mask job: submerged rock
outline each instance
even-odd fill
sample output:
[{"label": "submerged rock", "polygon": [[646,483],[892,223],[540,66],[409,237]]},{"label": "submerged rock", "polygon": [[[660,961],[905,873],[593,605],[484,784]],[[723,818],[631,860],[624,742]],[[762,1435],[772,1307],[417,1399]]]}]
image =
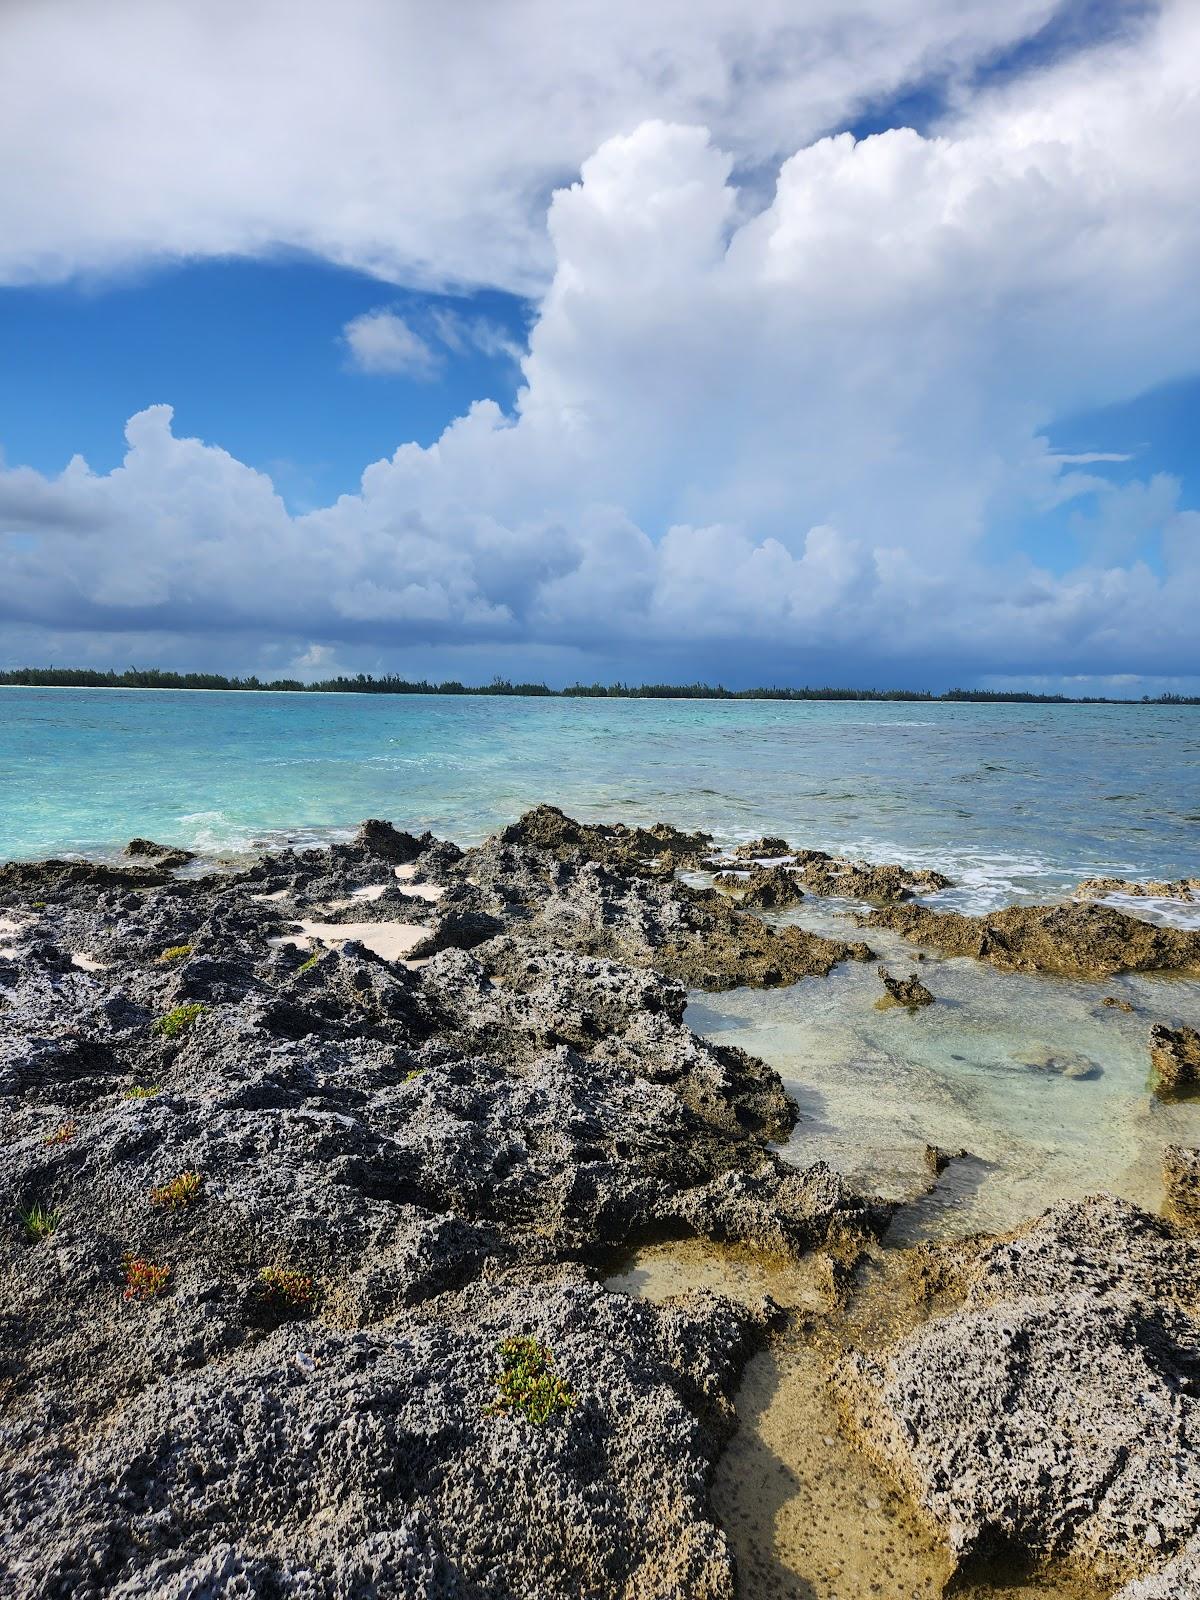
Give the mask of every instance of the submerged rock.
[{"label": "submerged rock", "polygon": [[943,1528],[954,1552],[966,1563],[1014,1549],[1036,1558],[1065,1558],[1116,1582],[1162,1566],[1193,1539],[1200,1521],[1200,1327],[1191,1314],[1200,1292],[1200,1244],[1124,1202],[1101,1195],[1080,1203],[1058,1205],[1025,1229],[962,1258],[962,1309],[929,1322],[882,1355],[849,1357],[840,1370],[840,1385],[862,1436]]},{"label": "submerged rock", "polygon": [[1020,906],[978,917],[909,905],[887,907],[859,917],[860,926],[886,928],[916,942],[929,945],[948,955],[969,955],[1007,970],[1051,973],[1074,977],[1105,977],[1128,971],[1200,971],[1200,931],[1160,927],[1103,904],[1070,904],[1051,906]]},{"label": "submerged rock", "polygon": [[1177,1030],[1162,1024],[1156,1024],[1151,1027],[1150,1038],[1151,1064],[1156,1091],[1165,1096],[1179,1096],[1190,1093],[1200,1088],[1200,1032],[1183,1023]]},{"label": "submerged rock", "polygon": [[888,998],[901,1006],[914,1009],[929,1005],[934,1003],[934,997],[914,973],[902,979],[895,977],[881,964],[876,970],[884,986]]}]

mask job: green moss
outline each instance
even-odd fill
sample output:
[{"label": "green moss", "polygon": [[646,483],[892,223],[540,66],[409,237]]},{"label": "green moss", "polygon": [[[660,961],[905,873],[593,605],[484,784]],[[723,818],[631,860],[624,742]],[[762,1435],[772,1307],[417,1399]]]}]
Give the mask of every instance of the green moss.
[{"label": "green moss", "polygon": [[48,1237],[55,1231],[61,1219],[61,1211],[57,1208],[45,1208],[39,1204],[35,1204],[21,1214],[21,1220],[27,1235],[33,1241],[38,1241]]},{"label": "green moss", "polygon": [[161,1092],[160,1085],[146,1086],[138,1085],[123,1093],[124,1100],[139,1100],[153,1098]]},{"label": "green moss", "polygon": [[552,1418],[575,1408],[579,1398],[552,1369],[552,1355],[548,1348],[532,1337],[516,1336],[505,1340],[496,1348],[502,1364],[497,1381],[498,1398],[485,1408],[490,1415],[505,1415],[518,1412],[534,1425],[542,1426]]},{"label": "green moss", "polygon": [[319,951],[312,955],[301,964],[297,970],[298,973],[304,973],[313,969],[317,964],[320,959],[321,952]]},{"label": "green moss", "polygon": [[193,1002],[177,1006],[160,1018],[156,1019],[152,1026],[153,1032],[167,1038],[175,1038],[187,1032],[195,1023],[206,1008],[201,1003]]},{"label": "green moss", "polygon": [[158,957],[159,963],[169,963],[186,958],[192,953],[193,946],[185,943],[167,948]]}]

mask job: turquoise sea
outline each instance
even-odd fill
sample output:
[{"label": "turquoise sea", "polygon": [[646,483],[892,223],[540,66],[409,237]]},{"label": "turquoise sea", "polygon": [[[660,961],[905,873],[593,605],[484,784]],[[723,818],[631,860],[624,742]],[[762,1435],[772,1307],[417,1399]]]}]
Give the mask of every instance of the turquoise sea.
[{"label": "turquoise sea", "polygon": [[[229,857],[263,844],[345,837],[368,814],[469,842],[542,800],[584,817],[704,825],[725,842],[778,832],[796,844],[943,868],[956,882],[931,902],[978,912],[1018,900],[1058,899],[1086,875],[1175,877],[1200,874],[1200,708],[933,704],[599,701],[87,690],[0,689],[0,859],[59,853],[115,854],[135,833]],[[1166,1106],[1148,1092],[1148,1027],[1153,1020],[1200,1022],[1200,982],[1176,977],[1128,977],[1092,984],[1000,973],[981,962],[932,958],[920,970],[939,1003],[918,1014],[876,1008],[881,989],[873,966],[853,963],[786,989],[694,996],[688,1019],[702,1032],[759,1053],[779,1069],[803,1114],[786,1154],[802,1163],[821,1156],[861,1186],[901,1197],[925,1185],[925,1144],[969,1150],[930,1198],[900,1215],[910,1235],[1009,1226],[1054,1199],[1105,1187],[1157,1205],[1164,1143],[1200,1143],[1200,1102]],[[828,933],[860,937],[849,905],[811,900],[783,917]],[[1127,908],[1152,918],[1200,924],[1200,904],[1134,901]],[[872,931],[871,944],[899,972],[915,954],[900,939]],[[1130,1001],[1131,1014],[1101,1006],[1106,993]]]},{"label": "turquoise sea", "polygon": [[552,801],[581,816],[705,826],[726,840],[775,831],[802,845],[942,866],[961,882],[960,901],[970,909],[1062,892],[1085,874],[1176,876],[1200,870],[1200,708],[800,702],[595,701],[444,697],[0,688],[0,859],[64,852],[109,853],[136,833],[210,852],[242,851],[265,839],[330,837],[375,814],[469,842],[538,801]]}]

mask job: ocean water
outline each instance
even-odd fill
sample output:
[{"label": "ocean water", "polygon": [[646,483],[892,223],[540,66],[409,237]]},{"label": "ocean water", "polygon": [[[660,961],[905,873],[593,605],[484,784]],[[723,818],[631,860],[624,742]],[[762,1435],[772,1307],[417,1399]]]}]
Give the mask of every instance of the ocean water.
[{"label": "ocean water", "polygon": [[[843,703],[554,701],[472,698],[0,689],[0,859],[59,853],[114,854],[136,833],[217,855],[237,855],[262,845],[343,838],[371,814],[470,843],[540,800],[588,818],[705,826],[723,843],[778,832],[795,844],[943,868],[956,882],[930,902],[974,912],[1067,894],[1082,876],[1200,876],[1200,708]],[[933,1195],[902,1212],[898,1238],[1010,1226],[1056,1199],[1106,1188],[1157,1206],[1164,1143],[1200,1143],[1200,1102],[1165,1107],[1148,1092],[1150,1022],[1200,1022],[1200,982],[1149,976],[1091,984],[999,973],[984,963],[930,959],[920,969],[938,1004],[916,1014],[875,1006],[882,992],[873,965],[851,964],[783,990],[694,996],[688,1017],[697,1030],[760,1054],[782,1073],[802,1115],[785,1155],[801,1165],[821,1157],[864,1188],[904,1198],[925,1186],[925,1143],[970,1153],[952,1166]],[[857,938],[850,905],[809,901],[782,919]],[[1135,914],[1200,926],[1200,904],[1131,902]],[[867,935],[896,972],[909,971],[916,952],[892,935]],[[1101,1006],[1106,993],[1130,1000],[1132,1015]]]},{"label": "ocean water", "polygon": [[597,701],[4,688],[0,690],[0,860],[60,852],[107,853],[138,833],[208,852],[244,851],[263,839],[337,837],[371,814],[471,842],[537,801],[551,801],[580,816],[705,826],[726,841],[779,832],[797,844],[942,867],[958,880],[950,902],[971,910],[1063,893],[1084,874],[1176,876],[1200,870],[1200,708],[840,703]]}]

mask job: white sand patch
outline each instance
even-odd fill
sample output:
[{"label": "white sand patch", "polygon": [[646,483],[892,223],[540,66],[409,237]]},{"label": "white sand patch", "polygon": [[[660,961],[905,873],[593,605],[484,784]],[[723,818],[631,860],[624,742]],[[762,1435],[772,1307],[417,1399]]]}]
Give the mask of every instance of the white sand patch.
[{"label": "white sand patch", "polygon": [[371,885],[352,891],[351,900],[359,900],[372,901],[381,897],[389,886],[385,883]]},{"label": "white sand patch", "polygon": [[394,868],[395,877],[407,884],[404,892],[430,901],[435,901],[441,898],[445,891],[443,887],[429,884],[416,884],[412,881],[418,869],[415,862]]},{"label": "white sand patch", "polygon": [[250,898],[256,901],[263,902],[277,902],[287,899],[290,892],[286,889],[282,889],[274,892],[251,895]]},{"label": "white sand patch", "polygon": [[303,937],[280,941],[294,943],[303,948],[310,948],[314,939],[328,948],[338,947],[351,940],[358,941],[383,959],[391,961],[403,960],[409,951],[425,937],[430,930],[419,924],[366,922],[337,924],[301,920],[299,924]]},{"label": "white sand patch", "polygon": [[74,952],[72,956],[72,961],[75,966],[89,972],[95,972],[107,970],[105,964],[99,961],[90,954],[85,952]]}]

